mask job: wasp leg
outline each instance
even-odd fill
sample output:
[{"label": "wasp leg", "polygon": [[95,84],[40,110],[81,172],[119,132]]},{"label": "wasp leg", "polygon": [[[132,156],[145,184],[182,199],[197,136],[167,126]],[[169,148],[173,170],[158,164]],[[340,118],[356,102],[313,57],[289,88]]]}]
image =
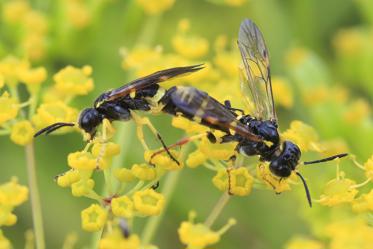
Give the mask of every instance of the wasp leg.
[{"label": "wasp leg", "polygon": [[[276,187],[271,181],[267,179],[267,175],[269,174],[263,174],[263,180],[266,182],[272,187],[276,194],[277,194]],[[261,165],[259,166],[261,171],[265,170],[262,168],[265,166]]]},{"label": "wasp leg", "polygon": [[105,155],[107,143],[106,144],[107,138],[107,132],[109,129],[108,125],[109,126],[108,122],[109,122],[108,120],[104,120],[103,122],[102,129],[102,133],[101,142],[99,139],[99,143],[101,143],[101,147],[98,155],[96,159],[96,169],[97,169],[101,168],[99,166],[100,161],[103,160],[104,155]]},{"label": "wasp leg", "polygon": [[237,157],[236,155],[233,155],[226,161],[231,162],[231,166],[227,167],[226,172],[227,170],[228,180],[228,194],[230,195],[234,195],[231,191],[231,170],[235,168],[234,164],[235,164]]},{"label": "wasp leg", "polygon": [[149,150],[149,148],[146,144],[143,133],[142,126],[146,125],[160,142],[162,145],[162,146],[170,158],[179,165],[181,165],[180,164],[176,158],[171,154],[158,131],[156,129],[152,124],[148,118],[144,118],[140,117],[136,114],[133,112],[131,112],[131,114],[137,125],[137,133],[139,138],[142,143],[145,150]]},{"label": "wasp leg", "polygon": [[168,150],[175,147],[181,146],[188,143],[193,141],[195,140],[202,139],[200,138],[204,137],[208,135],[206,133],[202,133],[190,137],[184,138],[173,144],[163,149],[159,150],[155,152],[151,155],[150,161],[157,155],[162,153],[166,151],[166,149]]},{"label": "wasp leg", "polygon": [[235,111],[242,113],[240,114],[245,115],[244,111],[241,109],[234,108],[231,106],[231,102],[229,100],[225,100],[224,102],[224,106],[227,107],[230,111],[237,112]]}]

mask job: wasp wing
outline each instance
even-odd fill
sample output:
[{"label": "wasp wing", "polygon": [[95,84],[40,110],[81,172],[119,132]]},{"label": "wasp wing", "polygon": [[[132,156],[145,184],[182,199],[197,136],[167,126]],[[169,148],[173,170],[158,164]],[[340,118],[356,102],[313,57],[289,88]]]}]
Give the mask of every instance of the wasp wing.
[{"label": "wasp wing", "polygon": [[270,70],[269,54],[262,34],[254,22],[248,19],[245,19],[240,26],[238,37],[238,45],[241,55],[244,67],[241,72],[241,89],[244,95],[245,99],[249,106],[253,106],[255,111],[254,116],[261,120],[277,120],[275,110],[272,89]]},{"label": "wasp wing", "polygon": [[202,64],[190,66],[182,67],[178,67],[162,70],[141,78],[135,80],[123,86],[113,90],[105,94],[105,98],[100,101],[112,101],[119,98],[123,97],[129,94],[134,91],[140,90],[150,86],[176,77],[182,75],[190,73],[195,72],[203,68]]},{"label": "wasp wing", "polygon": [[237,120],[236,115],[219,102],[204,92],[192,87],[181,86],[176,88],[175,92],[171,94],[172,101],[176,106],[177,112],[181,112],[185,117],[198,122],[211,128],[220,130],[229,133],[230,131],[234,131],[247,139],[254,141],[262,141],[262,139],[249,131],[244,125]]}]

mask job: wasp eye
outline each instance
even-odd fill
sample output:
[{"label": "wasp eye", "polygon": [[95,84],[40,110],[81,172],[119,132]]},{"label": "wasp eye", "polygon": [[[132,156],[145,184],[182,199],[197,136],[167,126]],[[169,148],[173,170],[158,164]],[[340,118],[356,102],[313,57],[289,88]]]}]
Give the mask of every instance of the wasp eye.
[{"label": "wasp eye", "polygon": [[84,109],[80,115],[79,120],[79,127],[89,134],[93,134],[94,133],[97,126],[101,123],[103,118],[97,110],[93,108],[86,108],[88,109]]}]

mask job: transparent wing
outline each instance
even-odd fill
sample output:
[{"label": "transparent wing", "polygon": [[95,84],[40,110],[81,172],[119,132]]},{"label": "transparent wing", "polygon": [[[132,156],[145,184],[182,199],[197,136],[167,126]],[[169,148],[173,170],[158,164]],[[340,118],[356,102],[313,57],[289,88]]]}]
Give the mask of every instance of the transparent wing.
[{"label": "transparent wing", "polygon": [[241,70],[241,89],[244,95],[246,101],[249,106],[254,108],[255,111],[254,116],[259,119],[264,120],[270,120],[277,121],[274,104],[271,81],[269,57],[267,48],[262,34],[254,22],[246,18],[241,24],[238,36],[238,45],[241,55],[243,63],[243,67]]}]

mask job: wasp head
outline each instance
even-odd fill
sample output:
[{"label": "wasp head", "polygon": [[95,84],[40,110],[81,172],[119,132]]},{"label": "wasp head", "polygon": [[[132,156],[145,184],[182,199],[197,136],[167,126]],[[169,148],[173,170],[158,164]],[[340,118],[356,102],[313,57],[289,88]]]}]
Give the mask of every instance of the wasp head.
[{"label": "wasp head", "polygon": [[96,131],[96,127],[102,123],[103,119],[103,115],[99,113],[96,109],[92,108],[85,108],[81,113],[79,117],[78,123],[80,128],[90,135],[92,139]]},{"label": "wasp head", "polygon": [[301,155],[301,151],[297,145],[289,141],[284,141],[283,144],[281,154],[277,157],[271,161],[269,168],[273,174],[279,177],[288,177],[290,176],[292,171],[295,170]]}]

